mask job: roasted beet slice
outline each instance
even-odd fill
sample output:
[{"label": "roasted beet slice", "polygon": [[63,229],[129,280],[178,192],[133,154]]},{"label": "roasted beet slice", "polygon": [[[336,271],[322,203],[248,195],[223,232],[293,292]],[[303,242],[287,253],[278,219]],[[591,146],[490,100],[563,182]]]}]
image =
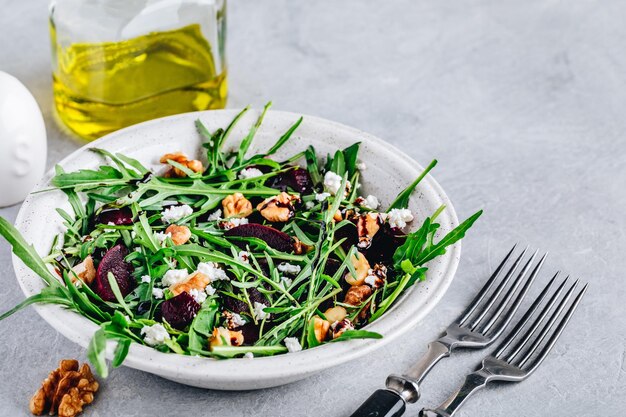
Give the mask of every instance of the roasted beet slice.
[{"label": "roasted beet slice", "polygon": [[[259,333],[260,331],[259,326],[255,325],[252,321],[244,325],[239,327],[233,330],[241,331],[244,338],[244,345],[253,345],[259,338]],[[269,330],[266,326],[265,331]]]},{"label": "roasted beet slice", "polygon": [[291,237],[285,233],[271,227],[258,224],[245,224],[231,229],[225,232],[225,236],[230,237],[252,237],[260,239],[266,242],[270,247],[283,252],[293,252],[293,246]]},{"label": "roasted beet slice", "polygon": [[128,207],[122,207],[120,208],[108,206],[104,206],[96,218],[96,223],[103,224],[125,225],[129,225],[133,224],[133,215],[131,209]]},{"label": "roasted beet slice", "polygon": [[97,271],[94,287],[94,291],[105,301],[116,301],[115,297],[108,280],[108,272],[112,273],[115,278],[121,293],[124,296],[131,292],[135,285],[135,281],[131,277],[133,269],[132,265],[124,260],[128,254],[128,250],[122,244],[118,244],[107,251],[100,262]]},{"label": "roasted beet slice", "polygon": [[398,228],[391,228],[385,223],[373,237],[371,246],[364,252],[371,265],[379,262],[389,266],[392,262],[392,258],[395,250],[405,242],[407,236]]},{"label": "roasted beet slice", "polygon": [[178,295],[168,300],[164,301],[161,305],[161,317],[173,327],[180,330],[184,329],[189,324],[190,324],[202,306],[190,295],[186,292],[183,292]]},{"label": "roasted beet slice", "polygon": [[[243,313],[249,314],[250,310],[248,304],[232,297],[224,296],[224,304],[226,308],[234,313],[240,314]],[[252,306],[256,302],[267,304],[268,302],[267,298],[258,290],[255,288],[250,288],[246,290]]]},{"label": "roasted beet slice", "polygon": [[313,192],[313,183],[309,172],[303,168],[296,168],[277,175],[269,179],[267,185],[272,188],[278,189],[282,191],[286,191],[290,188],[297,192],[304,194],[309,194]]}]

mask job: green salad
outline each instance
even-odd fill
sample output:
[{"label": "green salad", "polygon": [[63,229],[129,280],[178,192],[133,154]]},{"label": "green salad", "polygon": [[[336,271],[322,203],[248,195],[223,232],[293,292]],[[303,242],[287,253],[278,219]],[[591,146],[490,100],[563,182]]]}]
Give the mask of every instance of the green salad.
[{"label": "green salad", "polygon": [[311,145],[286,160],[273,157],[292,136],[302,121],[301,117],[267,151],[249,156],[250,146],[269,108],[268,104],[235,150],[226,150],[225,144],[247,107],[227,126],[211,132],[198,120],[196,124],[207,158],[174,152],[162,156],[163,169],[153,172],[131,157],[91,147],[106,162],[96,170],[86,169],[68,173],[58,166],[50,184],[67,195],[73,212],[57,209],[64,222],[64,232],[56,237],[48,256],[40,257],[9,222],[0,217],[0,232],[13,247],[13,252],[46,283],[43,289],[1,316],[0,320],[33,303],[59,304],[100,325],[88,348],[88,357],[99,375],[106,377],[105,345],[108,339],[117,342],[112,367],[122,364],[133,341],[164,352],[222,359],[283,354],[350,339],[383,337],[362,327],[382,316],[407,289],[425,279],[428,262],[445,253],[447,247],[460,240],[481,214],[480,210],[444,236],[439,236],[437,217],[446,208],[442,206],[429,217],[417,219],[408,207],[410,196],[436,162],[404,189],[388,207],[381,207],[376,195],[361,195],[361,176],[367,176],[366,166],[359,160],[359,143],[321,157]]}]

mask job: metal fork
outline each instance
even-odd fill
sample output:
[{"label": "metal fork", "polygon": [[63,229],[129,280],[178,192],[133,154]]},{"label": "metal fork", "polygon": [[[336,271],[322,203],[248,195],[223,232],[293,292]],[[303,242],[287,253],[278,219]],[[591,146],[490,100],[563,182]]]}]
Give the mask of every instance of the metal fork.
[{"label": "metal fork", "polygon": [[573,283],[557,304],[568,279],[564,280],[554,292],[542,310],[532,322],[531,319],[542,301],[548,294],[550,289],[558,274],[556,274],[511,333],[492,354],[483,359],[481,368],[467,376],[461,388],[434,410],[423,409],[420,413],[420,417],[452,417],[455,413],[470,396],[493,381],[521,382],[532,374],[544,360],[563,331],[580,302],[587,289],[588,283],[579,291],[555,328],[554,325],[565,309],[578,284],[578,279]]},{"label": "metal fork", "polygon": [[537,255],[537,251],[527,260],[519,273],[508,288],[507,287],[515,275],[529,248],[525,248],[504,274],[504,268],[516,249],[516,244],[508,253],[483,287],[463,313],[449,325],[443,336],[428,345],[428,350],[419,362],[402,375],[391,374],[386,381],[387,390],[378,390],[368,398],[351,417],[380,416],[400,416],[404,411],[406,402],[415,403],[420,397],[419,384],[438,361],[449,356],[455,348],[484,348],[493,343],[502,333],[511,320],[535,279],[545,260],[547,254],[540,259],[530,274],[528,274]]}]

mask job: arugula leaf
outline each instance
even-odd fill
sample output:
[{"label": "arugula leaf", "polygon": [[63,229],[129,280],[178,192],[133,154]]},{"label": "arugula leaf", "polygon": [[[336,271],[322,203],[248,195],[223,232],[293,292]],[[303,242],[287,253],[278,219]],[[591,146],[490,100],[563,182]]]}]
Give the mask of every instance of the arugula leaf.
[{"label": "arugula leaf", "polygon": [[275,153],[290,139],[295,130],[296,130],[303,120],[303,117],[300,117],[279,139],[266,153],[265,156],[273,155]]},{"label": "arugula leaf", "polygon": [[266,114],[273,103],[269,102],[264,106],[264,108],[256,123],[252,126],[248,134],[242,141],[239,148],[234,166],[238,166],[243,162],[245,155],[248,150],[257,131],[261,125]]},{"label": "arugula leaf", "polygon": [[416,180],[412,183],[405,189],[401,192],[398,195],[388,208],[387,213],[393,209],[400,209],[408,207],[410,197],[413,192],[417,186],[421,181],[428,173],[431,170],[436,166],[438,160],[433,160]]},{"label": "arugula leaf", "polygon": [[334,340],[330,342],[335,342],[354,339],[380,339],[384,337],[381,334],[374,332],[363,330],[347,330]]},{"label": "arugula leaf", "polygon": [[104,330],[101,326],[94,334],[87,348],[87,357],[92,364],[97,374],[103,378],[108,377],[108,368],[106,362],[106,344],[107,338]]},{"label": "arugula leaf", "polygon": [[123,362],[128,354],[130,346],[132,340],[128,338],[120,338],[117,343],[112,363],[112,367],[115,368],[119,367]]},{"label": "arugula leaf", "polygon": [[357,170],[356,166],[357,164],[359,148],[360,148],[360,142],[356,142],[343,150],[344,159],[347,172],[348,172],[350,177],[354,175]]}]

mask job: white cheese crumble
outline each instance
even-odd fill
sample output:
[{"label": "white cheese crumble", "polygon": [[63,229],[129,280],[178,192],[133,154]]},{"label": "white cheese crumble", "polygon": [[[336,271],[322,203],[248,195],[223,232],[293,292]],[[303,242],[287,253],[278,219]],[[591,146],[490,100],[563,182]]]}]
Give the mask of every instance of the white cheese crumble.
[{"label": "white cheese crumble", "polygon": [[162,278],[161,281],[164,286],[170,286],[177,283],[182,281],[188,277],[188,273],[186,269],[173,269],[167,271]]},{"label": "white cheese crumble", "polygon": [[222,211],[221,209],[217,209],[217,210],[210,214],[207,219],[209,221],[217,221],[221,219]]},{"label": "white cheese crumble", "polygon": [[201,304],[205,301],[207,297],[207,293],[201,290],[196,289],[193,289],[189,290],[189,295],[191,295],[197,303]]},{"label": "white cheese crumble", "polygon": [[289,352],[297,352],[302,350],[302,346],[300,344],[298,339],[294,337],[288,337],[284,339],[284,343]]},{"label": "white cheese crumble", "polygon": [[186,205],[174,206],[170,207],[166,209],[162,212],[162,220],[167,223],[172,223],[176,222],[184,217],[188,216],[193,214],[193,210],[190,206],[185,204]]},{"label": "white cheese crumble", "polygon": [[388,214],[388,219],[389,225],[393,228],[398,228],[402,229],[402,228],[406,227],[407,223],[412,221],[414,218],[412,212],[408,209],[392,209]]},{"label": "white cheese crumble", "polygon": [[289,264],[291,263],[282,262],[276,267],[279,271],[289,275],[296,275],[301,272],[301,268],[299,265]]},{"label": "white cheese crumble", "polygon": [[150,283],[151,281],[151,277],[148,275],[143,275],[141,278],[141,282],[144,283]]},{"label": "white cheese crumble", "polygon": [[246,218],[241,218],[233,217],[228,220],[228,222],[231,227],[231,228],[236,227],[242,225],[248,224],[249,222],[250,221]]},{"label": "white cheese crumble", "polygon": [[246,324],[246,322],[240,315],[236,313],[233,313],[232,312],[230,321],[234,327],[240,327]]},{"label": "white cheese crumble", "polygon": [[367,165],[362,161],[360,160],[356,163],[356,167],[359,171],[363,171],[367,169]]},{"label": "white cheese crumble", "polygon": [[197,271],[203,274],[208,277],[210,281],[229,280],[229,278],[224,270],[219,267],[216,263],[212,262],[202,262],[198,264]]},{"label": "white cheese crumble", "polygon": [[211,296],[215,294],[216,290],[212,285],[208,285],[205,289],[205,293],[206,292],[208,296]]},{"label": "white cheese crumble", "polygon": [[283,277],[280,277],[282,283],[284,288],[286,289],[290,287],[293,282],[293,280],[287,277],[281,276]]},{"label": "white cheese crumble", "polygon": [[268,307],[267,306],[267,305],[258,302],[254,302],[254,314],[256,319],[261,320],[268,318],[270,314],[262,310]]},{"label": "white cheese crumble", "polygon": [[249,261],[250,253],[246,251],[240,251],[238,255],[239,262],[240,261],[244,263],[249,264]]},{"label": "white cheese crumble", "polygon": [[239,179],[248,179],[258,177],[264,175],[262,171],[256,168],[244,168],[246,169],[241,170],[238,175]]},{"label": "white cheese crumble", "polygon": [[168,237],[171,238],[171,233],[157,232],[154,233],[155,237],[159,243],[163,243]]},{"label": "white cheese crumble", "polygon": [[243,358],[249,359],[253,359],[254,358],[254,354],[252,352],[248,352],[244,354]]},{"label": "white cheese crumble", "polygon": [[369,285],[373,287],[375,287],[377,277],[373,275],[369,275],[365,278],[364,282]]},{"label": "white cheese crumble", "polygon": [[315,206],[315,203],[313,201],[309,201],[305,203],[305,205],[306,209],[310,210],[311,209]]},{"label": "white cheese crumble", "polygon": [[329,171],[325,174],[323,183],[325,187],[332,195],[336,195],[336,194],[341,186],[342,177],[332,171]]},{"label": "white cheese crumble", "polygon": [[141,330],[141,334],[144,335],[144,340],[147,344],[151,346],[155,346],[164,343],[165,340],[169,340],[170,336],[167,331],[161,323],[157,323],[151,326],[144,326]]},{"label": "white cheese crumble", "polygon": [[380,205],[379,201],[377,197],[373,195],[368,195],[367,197],[363,198],[363,200],[360,205],[363,207],[373,210],[376,210],[379,206]]},{"label": "white cheese crumble", "polygon": [[319,202],[321,202],[327,199],[332,194],[325,192],[321,192],[323,193],[316,193],[315,195],[315,199]]},{"label": "white cheese crumble", "polygon": [[163,289],[157,288],[153,288],[152,291],[152,296],[156,299],[162,299],[164,295]]}]

